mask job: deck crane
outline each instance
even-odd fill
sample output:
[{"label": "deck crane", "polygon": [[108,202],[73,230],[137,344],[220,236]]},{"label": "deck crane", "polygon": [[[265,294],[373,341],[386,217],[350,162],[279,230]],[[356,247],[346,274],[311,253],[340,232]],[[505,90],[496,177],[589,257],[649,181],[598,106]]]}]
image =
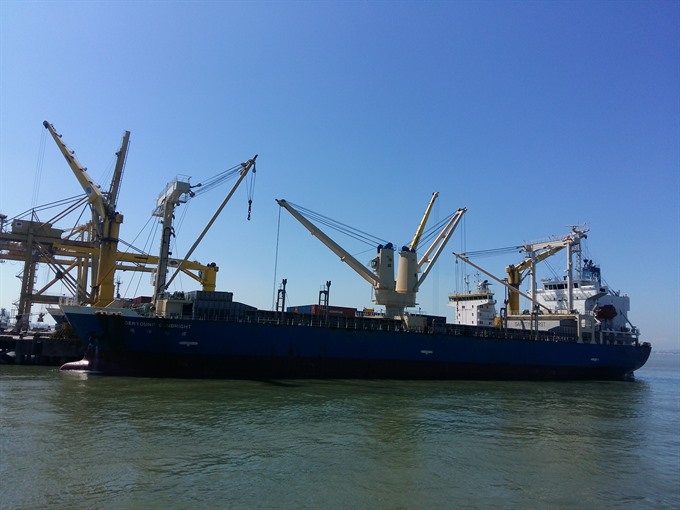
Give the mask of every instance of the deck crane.
[{"label": "deck crane", "polygon": [[418,247],[420,240],[433,206],[438,196],[438,192],[433,192],[430,202],[411,242],[409,246],[410,250],[416,251]]},{"label": "deck crane", "polygon": [[[568,286],[571,288],[572,273],[571,266],[571,255],[574,247],[580,245],[580,240],[585,237],[589,229],[573,226],[572,231],[561,239],[512,247],[528,254],[524,261],[515,265],[508,265],[506,269],[507,279],[504,281],[474,263],[465,254],[453,253],[457,258],[470,265],[504,286],[508,289],[508,315],[519,315],[519,297],[523,296],[537,306],[543,308],[548,312],[552,312],[536,300],[536,283],[535,268],[537,263],[544,260],[565,248],[569,249],[568,262],[568,273],[567,278],[569,282]],[[531,295],[525,294],[519,290],[521,284],[530,273],[532,277],[532,288]],[[512,248],[504,248],[502,249],[485,250],[471,253],[477,255],[488,252],[498,253]],[[570,293],[570,308],[573,299]]]},{"label": "deck crane", "polygon": [[77,159],[74,152],[64,143],[52,124],[45,120],[43,124],[52,136],[86,195],[93,212],[93,225],[100,250],[98,260],[93,260],[93,305],[98,306],[108,306],[114,299],[114,275],[120,227],[123,221],[123,215],[115,211],[115,203],[119,187],[120,178],[127,150],[127,142],[129,138],[129,132],[125,133],[122,146],[118,153],[118,161],[114,175],[109,196],[101,191],[89,175],[86,168]]},{"label": "deck crane", "polygon": [[[519,314],[520,302],[520,295],[518,291],[522,283],[528,274],[533,274],[537,263],[551,256],[564,248],[564,245],[547,246],[543,249],[537,248],[531,251],[530,257],[515,265],[511,264],[506,266],[506,270],[508,286],[508,314],[511,315]],[[535,277],[531,280],[535,283]]]},{"label": "deck crane", "polygon": [[400,259],[396,282],[394,278],[394,246],[390,243],[378,246],[378,254],[370,263],[372,271],[354,257],[312,223],[283,198],[275,201],[286,210],[325,245],[353,269],[374,288],[374,303],[385,306],[386,317],[403,317],[405,308],[415,306],[418,291],[467,209],[463,208],[457,210],[438,235],[419,261],[415,251],[411,246],[417,246],[432,205],[437,194],[435,193],[410,246],[404,246],[399,253]]},{"label": "deck crane", "polygon": [[[470,265],[474,268],[507,288],[511,291],[512,287],[506,281],[499,278],[492,273],[488,271],[476,264],[471,261],[466,255],[453,252],[453,255],[458,259],[465,263]],[[536,305],[543,308],[548,312],[552,311],[543,305],[542,305],[533,297],[526,294],[522,292],[517,289],[514,290],[520,295],[531,301]]]},{"label": "deck crane", "polygon": [[[520,295],[517,291],[528,274],[532,274],[532,291],[531,295],[535,297],[537,284],[535,273],[535,268],[537,263],[544,260],[565,248],[569,247],[570,251],[572,246],[580,243],[580,239],[586,236],[587,229],[580,229],[576,227],[572,227],[572,231],[561,239],[533,244],[528,244],[521,246],[521,251],[527,252],[528,256],[524,261],[516,265],[507,265],[506,270],[508,282],[508,315],[515,315],[520,313],[519,299]],[[567,276],[571,281],[571,273]]]}]

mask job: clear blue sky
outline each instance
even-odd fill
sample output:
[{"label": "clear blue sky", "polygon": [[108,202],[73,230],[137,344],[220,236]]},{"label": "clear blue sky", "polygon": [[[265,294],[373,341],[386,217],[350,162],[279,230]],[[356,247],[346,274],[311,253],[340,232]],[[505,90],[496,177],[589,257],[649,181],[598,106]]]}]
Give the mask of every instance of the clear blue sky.
[{"label": "clear blue sky", "polygon": [[[680,348],[680,3],[675,1],[429,2],[49,2],[0,0],[0,211],[11,217],[35,205],[74,195],[82,191],[50,138],[42,151],[43,120],[51,121],[96,180],[108,188],[114,154],[126,129],[133,134],[118,208],[125,216],[121,238],[144,248],[147,234],[140,234],[165,183],[180,173],[197,182],[259,153],[252,219],[246,221],[246,190],[241,188],[192,259],[219,263],[218,287],[253,305],[270,309],[276,281],[288,278],[289,304],[316,303],[323,282],[332,280],[331,304],[346,306],[372,306],[369,286],[283,210],[279,237],[276,198],[284,198],[400,245],[409,242],[433,191],[441,192],[432,218],[440,219],[462,206],[469,208],[465,220],[418,296],[422,311],[451,316],[445,299],[455,287],[454,250],[477,250],[515,245],[566,233],[570,224],[589,225],[588,255],[601,265],[606,283],[632,297],[630,319],[657,348]],[[196,198],[178,211],[176,256],[185,253],[227,190]],[[18,298],[20,264],[0,263],[0,305],[7,308]],[[122,290],[129,296],[149,293],[148,278],[126,274]],[[363,262],[373,257],[374,249],[340,237],[336,239]],[[505,264],[519,261],[519,253],[478,262],[502,277]],[[192,290],[192,280],[177,280],[177,289]],[[564,261],[557,254],[549,263],[560,271]]]}]

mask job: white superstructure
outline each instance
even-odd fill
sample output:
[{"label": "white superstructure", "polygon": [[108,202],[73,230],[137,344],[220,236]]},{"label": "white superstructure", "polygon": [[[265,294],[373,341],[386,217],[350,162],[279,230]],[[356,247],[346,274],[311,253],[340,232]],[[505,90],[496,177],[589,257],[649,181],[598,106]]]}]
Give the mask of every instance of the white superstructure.
[{"label": "white superstructure", "polygon": [[557,314],[568,314],[593,315],[599,323],[601,330],[616,333],[638,333],[628,320],[628,313],[630,309],[630,300],[628,296],[611,291],[607,285],[601,281],[601,269],[590,260],[585,259],[577,271],[577,276],[572,281],[572,310],[568,309],[569,297],[569,285],[566,279],[545,279],[541,281],[541,287],[537,290],[536,299],[539,303],[552,310]]},{"label": "white superstructure", "polygon": [[[533,276],[531,295],[520,292],[518,286],[513,286],[483,270],[462,256],[457,256],[507,287],[509,292],[514,292],[528,299],[531,310],[513,312],[510,306],[501,310],[501,316],[496,316],[495,301],[486,281],[479,284],[477,292],[456,293],[449,295],[449,305],[455,308],[454,324],[482,326],[501,326],[528,331],[549,331],[557,337],[575,336],[582,342],[633,344],[638,342],[639,332],[629,321],[630,301],[628,296],[611,290],[602,282],[600,268],[591,260],[582,258],[580,237],[577,242],[568,243],[567,274],[563,278],[543,279],[539,285]],[[521,282],[522,278],[517,276],[516,281]],[[526,266],[533,269],[534,263]],[[571,263],[575,255],[576,263]]]},{"label": "white superstructure", "polygon": [[454,293],[449,295],[449,301],[448,305],[455,309],[455,314],[453,320],[454,324],[482,326],[493,326],[496,318],[496,314],[494,294],[491,290],[489,280],[485,280],[477,283],[477,292]]}]

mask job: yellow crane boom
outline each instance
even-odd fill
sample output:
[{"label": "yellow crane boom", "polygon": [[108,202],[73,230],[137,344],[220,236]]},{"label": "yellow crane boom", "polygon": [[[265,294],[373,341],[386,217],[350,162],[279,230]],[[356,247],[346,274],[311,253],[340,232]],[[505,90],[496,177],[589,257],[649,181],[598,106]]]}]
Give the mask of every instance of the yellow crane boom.
[{"label": "yellow crane boom", "polygon": [[[113,301],[115,288],[114,275],[120,227],[123,221],[123,215],[116,212],[106,196],[94,182],[87,172],[87,168],[82,165],[75,156],[74,152],[62,141],[62,137],[48,121],[44,121],[43,125],[51,135],[85,193],[91,206],[101,222],[101,229],[97,229],[100,253],[94,277],[93,287],[94,301],[94,306],[106,306]],[[124,140],[124,145],[118,153],[119,160],[124,160],[128,136]]]},{"label": "yellow crane boom", "polygon": [[[536,264],[541,261],[551,256],[565,248],[573,246],[579,243],[582,238],[586,237],[586,233],[589,229],[582,229],[573,227],[571,232],[561,239],[557,240],[525,245],[521,248],[530,255],[525,260],[516,265],[508,265],[506,269],[508,284],[508,314],[512,315],[520,313],[519,298],[520,298],[519,287],[529,272],[534,273]],[[532,292],[533,295],[535,292],[535,277]]]},{"label": "yellow crane boom", "polygon": [[522,262],[516,265],[507,265],[506,270],[508,285],[508,312],[510,315],[519,314],[520,293],[518,291],[521,284],[529,273],[528,272],[535,264],[551,256],[564,248],[567,245],[560,245],[549,248],[535,256],[526,259]]},{"label": "yellow crane boom", "polygon": [[416,252],[423,232],[427,222],[433,206],[438,196],[438,192],[433,192],[431,199],[427,207],[423,217],[419,225],[409,246],[409,249]]}]

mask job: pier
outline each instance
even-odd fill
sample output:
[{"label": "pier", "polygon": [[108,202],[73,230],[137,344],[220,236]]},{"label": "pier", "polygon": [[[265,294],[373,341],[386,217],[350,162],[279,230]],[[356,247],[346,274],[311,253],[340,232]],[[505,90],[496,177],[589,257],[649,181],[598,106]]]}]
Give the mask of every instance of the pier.
[{"label": "pier", "polygon": [[84,352],[83,342],[77,338],[55,338],[50,334],[36,332],[22,335],[12,335],[4,334],[0,335],[0,364],[42,365],[49,366],[59,366],[67,362],[82,359]]}]

